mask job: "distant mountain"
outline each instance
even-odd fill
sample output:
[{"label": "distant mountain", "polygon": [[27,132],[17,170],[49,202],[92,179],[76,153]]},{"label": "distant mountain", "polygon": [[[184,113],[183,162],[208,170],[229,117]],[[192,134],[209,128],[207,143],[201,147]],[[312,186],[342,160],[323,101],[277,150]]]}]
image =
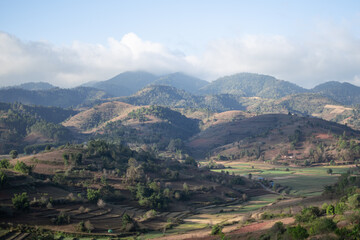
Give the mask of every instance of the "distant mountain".
[{"label": "distant mountain", "polygon": [[334,81],[330,81],[319,85],[312,89],[312,91],[329,97],[343,104],[348,105],[360,104],[360,87],[351,84],[346,82],[342,83]]},{"label": "distant mountain", "polygon": [[224,94],[204,96],[200,96],[194,95],[183,90],[178,89],[173,87],[160,85],[155,85],[144,88],[132,96],[128,97],[119,98],[118,100],[134,105],[157,105],[170,107],[183,108],[203,108],[215,111],[240,110],[244,110],[244,107],[239,102],[236,96],[228,94]]},{"label": "distant mountain", "polygon": [[108,80],[99,82],[95,82],[86,84],[87,86],[96,88],[102,90],[111,95],[115,97],[124,96],[128,96],[133,94],[151,83],[159,77],[152,74],[146,72],[140,71],[135,72],[125,72],[118,75]]},{"label": "distant mountain", "polygon": [[48,90],[54,88],[55,88],[55,86],[49,83],[45,82],[27,82],[29,83],[24,83],[19,85],[8,87],[11,88],[18,88],[26,90]]},{"label": "distant mountain", "polygon": [[209,84],[207,81],[180,73],[175,73],[167,75],[166,75],[159,78],[150,84],[153,85],[162,85],[171,86],[180,89],[184,90],[191,93],[197,93],[199,89]]},{"label": "distant mountain", "polygon": [[232,94],[239,95],[245,97],[251,97],[274,98],[280,98],[291,94],[302,93],[309,91],[287,81],[279,80],[271,76],[249,73],[239,73],[237,74],[220,78],[212,82],[208,85],[200,89],[200,93],[205,94]]},{"label": "distant mountain", "polygon": [[92,88],[80,87],[70,89],[66,89],[54,88],[47,90],[38,90],[34,91],[26,90],[18,88],[0,89],[0,102],[6,102],[10,103],[19,102],[25,104],[32,105],[53,106],[66,108],[71,107],[75,107],[79,105],[107,97],[109,96],[103,91],[96,89]]}]

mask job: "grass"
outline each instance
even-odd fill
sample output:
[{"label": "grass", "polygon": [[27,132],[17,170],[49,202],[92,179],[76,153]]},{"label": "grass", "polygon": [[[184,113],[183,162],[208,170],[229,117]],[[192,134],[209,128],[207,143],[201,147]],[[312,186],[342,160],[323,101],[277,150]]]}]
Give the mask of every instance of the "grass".
[{"label": "grass", "polygon": [[[346,173],[349,167],[345,165],[339,166],[326,166],[304,167],[275,166],[270,164],[259,162],[228,162],[230,163],[222,162],[227,168],[222,170],[234,174],[246,176],[250,173],[252,174],[254,179],[260,177],[272,180],[276,183],[285,186],[291,187],[290,193],[303,196],[309,196],[320,195],[323,190],[324,186],[334,184],[341,173]],[[333,175],[329,175],[327,171],[330,167],[333,171]],[[220,172],[221,170],[217,169],[213,171]]]}]

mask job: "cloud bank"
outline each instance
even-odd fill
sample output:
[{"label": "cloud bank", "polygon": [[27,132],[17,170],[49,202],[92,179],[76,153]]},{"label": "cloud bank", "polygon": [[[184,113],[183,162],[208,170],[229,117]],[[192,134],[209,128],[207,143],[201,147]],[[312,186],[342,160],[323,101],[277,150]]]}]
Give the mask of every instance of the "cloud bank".
[{"label": "cloud bank", "polygon": [[125,71],[143,70],[156,74],[164,74],[178,71],[209,80],[214,80],[219,77],[240,72],[252,72],[272,75],[280,79],[290,81],[304,87],[312,87],[317,84],[328,81],[347,81],[360,86],[360,39],[346,31],[335,29],[329,29],[313,33],[310,37],[297,40],[278,35],[267,36],[255,35],[245,35],[235,39],[219,39],[208,44],[204,52],[196,56],[170,50],[164,44],[143,40],[134,33],[128,33],[119,40],[113,38],[109,38],[106,45],[75,42],[70,46],[56,46],[47,42],[25,42],[9,34],[0,32],[0,86],[7,86],[32,81],[45,81],[61,87],[73,87],[91,81],[105,80]]}]

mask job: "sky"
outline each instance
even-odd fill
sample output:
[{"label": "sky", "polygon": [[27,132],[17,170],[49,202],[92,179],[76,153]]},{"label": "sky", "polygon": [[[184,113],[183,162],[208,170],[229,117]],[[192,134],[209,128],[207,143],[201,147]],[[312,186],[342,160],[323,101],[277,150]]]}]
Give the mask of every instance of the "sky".
[{"label": "sky", "polygon": [[108,79],[122,72],[142,70],[161,75],[176,72],[181,72],[211,81],[220,77],[241,72],[250,72],[271,75],[279,79],[286,80],[308,88],[327,81],[346,81],[360,86],[360,1],[334,0],[299,1],[291,0],[167,0],[51,0],[0,0],[0,87],[34,81],[44,81],[62,87],[74,87],[90,81],[100,81]]}]

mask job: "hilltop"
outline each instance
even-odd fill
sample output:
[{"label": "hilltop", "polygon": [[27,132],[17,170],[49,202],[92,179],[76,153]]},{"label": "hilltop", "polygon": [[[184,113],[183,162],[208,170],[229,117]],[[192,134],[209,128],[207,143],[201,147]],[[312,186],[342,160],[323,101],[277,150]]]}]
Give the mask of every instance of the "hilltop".
[{"label": "hilltop", "polygon": [[271,76],[258,74],[248,73],[240,73],[220,78],[214,81],[200,89],[201,94],[232,94],[247,97],[277,98],[278,98],[293,94],[306,92],[307,90],[287,81],[279,80]]}]

